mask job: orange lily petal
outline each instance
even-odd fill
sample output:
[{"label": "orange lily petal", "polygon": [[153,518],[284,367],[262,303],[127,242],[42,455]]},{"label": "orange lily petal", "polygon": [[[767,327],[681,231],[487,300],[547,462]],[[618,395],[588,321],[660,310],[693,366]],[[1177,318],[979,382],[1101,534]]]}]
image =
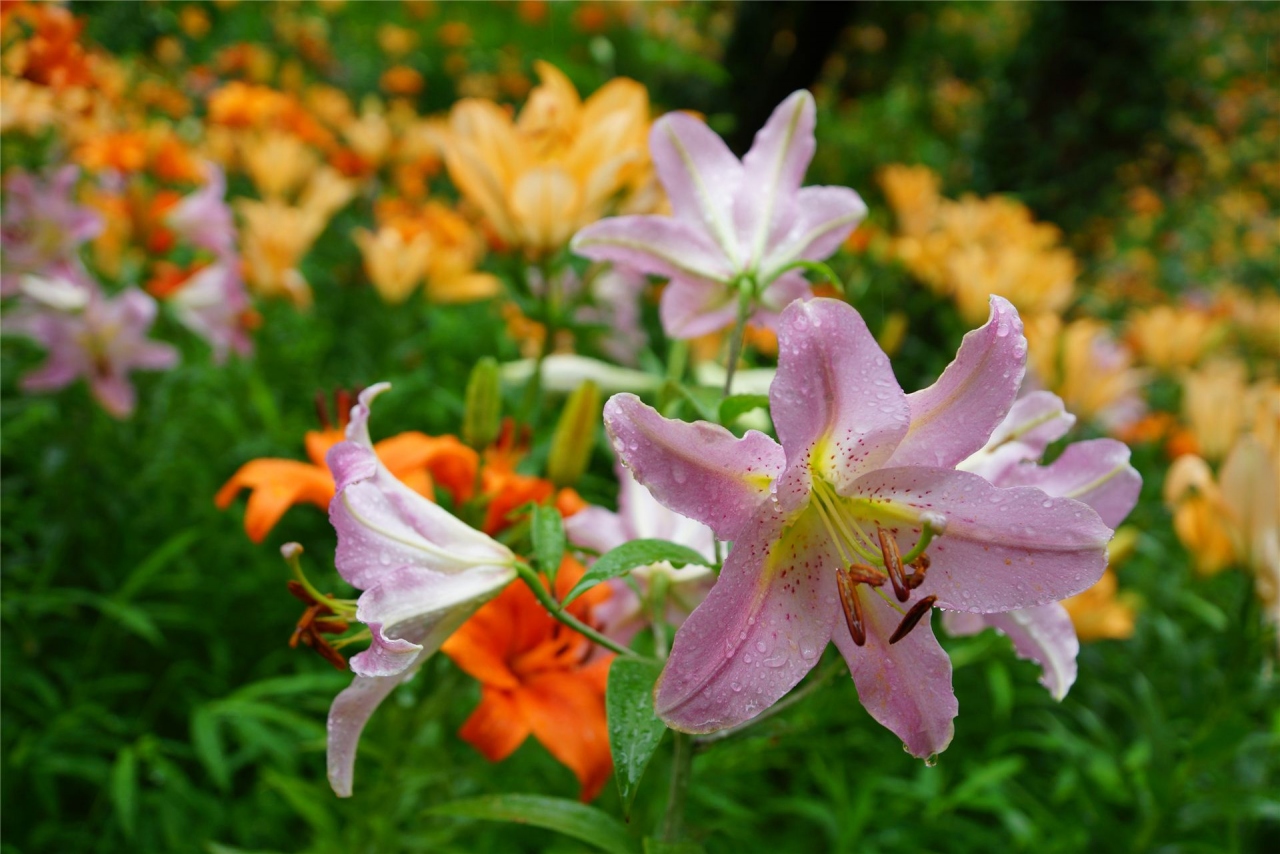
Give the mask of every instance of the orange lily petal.
[{"label": "orange lily petal", "polygon": [[508,665],[508,657],[515,631],[515,613],[509,606],[510,593],[524,585],[512,585],[494,600],[483,607],[447,639],[441,647],[441,651],[450,657],[457,666],[487,687],[514,689],[520,685],[519,680]]},{"label": "orange lily petal", "polygon": [[530,726],[522,717],[518,706],[510,693],[485,686],[482,691],[481,703],[470,716],[459,731],[460,737],[474,747],[491,762],[498,762],[510,756],[524,741],[530,733]]},{"label": "orange lily petal", "polygon": [[287,509],[297,503],[308,502],[325,509],[334,494],[333,479],[327,469],[292,460],[266,458],[250,461],[241,467],[215,495],[215,504],[222,509],[228,507],[242,488],[250,488],[251,494],[246,508],[245,531],[253,542],[261,542]]},{"label": "orange lily petal", "polygon": [[475,451],[453,436],[432,437],[412,430],[376,443],[375,452],[391,473],[402,480],[415,469],[426,469],[433,481],[448,490],[456,501],[466,501],[473,491],[479,458]]},{"label": "orange lily petal", "polygon": [[556,759],[573,771],[581,786],[580,799],[586,803],[596,796],[611,774],[612,765],[605,714],[604,696],[589,679],[583,679],[579,674],[567,671],[554,671],[535,676],[513,696],[523,719],[531,728],[534,735]]}]

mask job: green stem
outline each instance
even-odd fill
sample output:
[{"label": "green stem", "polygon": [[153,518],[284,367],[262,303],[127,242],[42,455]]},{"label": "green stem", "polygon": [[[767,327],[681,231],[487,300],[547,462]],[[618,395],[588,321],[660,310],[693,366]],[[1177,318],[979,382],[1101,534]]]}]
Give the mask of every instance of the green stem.
[{"label": "green stem", "polygon": [[693,746],[691,737],[687,734],[673,730],[673,755],[667,807],[664,816],[661,837],[664,842],[673,844],[679,841],[683,833],[685,803],[692,771]]},{"label": "green stem", "polygon": [[783,275],[794,269],[802,269],[816,274],[837,288],[843,295],[846,291],[845,286],[831,268],[825,263],[807,260],[796,260],[774,271],[767,281],[762,284],[761,290]]},{"label": "green stem", "polygon": [[640,658],[639,653],[614,641],[572,615],[555,599],[542,583],[536,572],[525,563],[517,563],[515,567],[518,574],[553,618],[576,631],[595,643],[620,655]]},{"label": "green stem", "polygon": [[553,349],[558,330],[560,309],[558,288],[559,284],[552,275],[550,264],[544,261],[540,265],[543,281],[543,315],[545,334],[532,374],[525,389],[521,404],[519,422],[530,423],[535,409],[541,396],[544,364]]},{"label": "green stem", "polygon": [[739,357],[743,346],[745,334],[745,327],[755,290],[754,284],[747,279],[739,284],[739,292],[737,318],[730,340],[730,347],[726,371],[726,377],[722,396],[727,398],[731,392],[731,387]]}]

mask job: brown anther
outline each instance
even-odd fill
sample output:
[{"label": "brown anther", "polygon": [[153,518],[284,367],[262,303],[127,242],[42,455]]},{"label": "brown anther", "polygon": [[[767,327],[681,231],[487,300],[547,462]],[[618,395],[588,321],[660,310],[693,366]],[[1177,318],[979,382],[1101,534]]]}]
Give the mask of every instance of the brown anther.
[{"label": "brown anther", "polygon": [[905,577],[905,581],[908,589],[913,590],[919,587],[923,582],[931,563],[930,559],[927,554],[922,554],[910,564],[915,571]]},{"label": "brown anther", "polygon": [[352,393],[345,389],[337,389],[334,393],[336,413],[337,427],[344,430],[349,422],[352,405]]},{"label": "brown anther", "polygon": [[845,615],[849,633],[855,644],[860,647],[865,645],[866,641],[865,623],[856,584],[849,572],[843,569],[837,569],[836,574],[838,590]]},{"label": "brown anther", "polygon": [[844,570],[854,583],[863,583],[875,587],[881,587],[885,582],[885,576],[872,567],[861,564],[852,564]]},{"label": "brown anther", "polygon": [[905,575],[902,566],[900,554],[896,542],[887,530],[877,527],[877,535],[888,577],[893,587],[895,595],[899,602],[906,602],[910,595]]},{"label": "brown anther", "polygon": [[938,597],[931,595],[917,602],[905,615],[889,639],[891,645],[906,637],[912,630],[930,610]]}]

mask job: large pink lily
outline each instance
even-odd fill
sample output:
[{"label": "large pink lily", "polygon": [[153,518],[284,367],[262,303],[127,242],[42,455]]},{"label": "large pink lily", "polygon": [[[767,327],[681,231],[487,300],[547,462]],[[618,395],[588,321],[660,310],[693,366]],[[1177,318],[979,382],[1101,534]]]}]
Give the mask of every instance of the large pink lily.
[{"label": "large pink lily", "polygon": [[[1129,447],[1114,439],[1095,439],[1071,444],[1051,465],[1037,464],[1050,443],[1064,436],[1076,421],[1056,395],[1038,390],[1018,400],[984,448],[960,463],[957,468],[978,474],[1000,487],[1035,486],[1050,496],[1075,499],[1091,506],[1106,525],[1115,529],[1135,506],[1142,486],[1141,476],[1130,463]],[[1041,681],[1055,699],[1062,700],[1076,679],[1079,641],[1069,613],[1056,601],[1031,608],[991,614],[948,612],[944,615],[944,625],[952,635],[970,635],[989,626],[1010,637],[1019,656],[1042,665]]]},{"label": "large pink lily", "polygon": [[579,231],[571,245],[575,252],[591,259],[612,261],[638,271],[671,279],[659,305],[664,328],[674,337],[693,338],[735,323],[740,293],[745,292],[757,302],[756,322],[769,323],[789,302],[810,292],[799,272],[783,270],[796,260],[821,260],[831,255],[866,214],[867,208],[857,193],[845,187],[800,187],[815,150],[815,105],[811,93],[797,90],[776,108],[741,162],[705,123],[687,114],[672,113],[655,122],[650,134],[651,155],[675,216],[628,216],[604,219]]},{"label": "large pink lily", "polygon": [[1024,373],[1026,345],[1017,313],[1007,301],[993,296],[990,321],[965,337],[955,360],[933,386],[907,396],[859,314],[843,302],[821,299],[794,303],[783,312],[779,326],[779,367],[769,395],[779,442],[755,431],[738,438],[719,426],[667,420],[631,395],[616,395],[606,406],[605,421],[618,454],[656,498],[671,509],[703,522],[734,545],[712,592],[680,629],[655,694],[657,712],[669,725],[686,732],[711,732],[746,721],[777,701],[813,667],[829,640],[835,642],[849,666],[864,707],[916,756],[928,757],[950,744],[957,707],[949,659],[936,641],[928,618],[930,606],[980,613],[1005,612],[1060,600],[1093,585],[1104,569],[1111,530],[1088,505],[1031,487],[1000,488],[955,466],[984,447],[1013,404]]},{"label": "large pink lily", "polygon": [[382,382],[363,391],[348,423],[346,440],[330,449],[327,459],[337,490],[330,506],[330,519],[338,535],[335,565],[344,580],[363,591],[357,602],[355,618],[369,626],[372,645],[349,660],[356,680],[335,698],[328,717],[328,777],[336,795],[350,796],[356,750],[363,728],[379,704],[401,683],[407,680],[473,612],[516,577],[514,554],[505,546],[463,523],[395,478],[376,457],[367,427],[372,401],[390,385]]}]

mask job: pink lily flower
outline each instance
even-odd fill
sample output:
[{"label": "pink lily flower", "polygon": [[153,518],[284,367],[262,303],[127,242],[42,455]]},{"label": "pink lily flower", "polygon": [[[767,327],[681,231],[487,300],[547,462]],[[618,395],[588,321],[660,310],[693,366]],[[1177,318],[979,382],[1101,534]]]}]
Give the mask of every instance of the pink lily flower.
[{"label": "pink lily flower", "polygon": [[30,294],[55,291],[79,296],[65,301],[67,308],[53,307],[46,299],[19,308],[5,319],[4,330],[32,338],[49,352],[45,364],[21,378],[21,387],[26,391],[41,392],[61,389],[83,376],[89,383],[91,392],[104,409],[117,419],[131,415],[136,403],[136,393],[127,375],[134,370],[166,370],[178,363],[179,354],[172,346],[146,338],[158,311],[153,297],[133,287],[112,298],[107,298],[93,281],[71,264],[62,266],[60,278],[42,286],[30,281],[23,289]]},{"label": "pink lily flower", "polygon": [[1006,300],[992,296],[989,322],[966,336],[954,361],[933,386],[907,396],[859,314],[842,301],[822,299],[792,303],[779,320],[779,369],[770,390],[771,413],[781,443],[753,430],[739,438],[717,425],[669,421],[631,395],[617,395],[605,407],[605,422],[617,453],[662,504],[709,525],[720,539],[734,542],[716,586],[679,630],[654,698],[658,715],[678,731],[710,732],[749,720],[787,693],[816,663],[830,640],[847,660],[863,706],[916,756],[929,757],[950,744],[957,707],[949,659],[935,639],[928,617],[932,606],[984,614],[1027,608],[1064,598],[1093,585],[1103,572],[1111,530],[1088,505],[1031,487],[1000,488],[955,466],[985,446],[1013,404],[1024,373],[1026,346],[1017,312]]},{"label": "pink lily flower", "polygon": [[800,187],[815,150],[815,103],[808,91],[797,91],[777,107],[740,162],[713,131],[689,114],[671,113],[655,122],[650,134],[650,149],[655,168],[670,201],[674,216],[628,216],[604,219],[579,231],[570,245],[576,253],[589,258],[614,262],[641,272],[671,279],[659,306],[664,329],[675,338],[693,338],[735,323],[740,293],[746,293],[756,304],[755,322],[769,325],[786,304],[811,292],[799,271],[782,271],[796,260],[821,260],[831,255],[868,212],[859,194],[845,187]]},{"label": "pink lily flower", "polygon": [[176,234],[196,247],[208,250],[219,256],[234,255],[236,232],[231,211],[224,199],[226,188],[224,172],[216,164],[206,161],[204,167],[206,178],[204,186],[183,198],[166,216],[166,223]]},{"label": "pink lily flower", "polygon": [[[1050,443],[1063,437],[1076,421],[1056,395],[1040,390],[1019,399],[984,448],[959,464],[956,468],[978,474],[999,487],[1034,486],[1051,496],[1078,500],[1092,507],[1108,527],[1117,528],[1136,504],[1141,490],[1141,476],[1130,463],[1129,447],[1114,439],[1097,439],[1073,443],[1050,465],[1037,464]],[[1042,665],[1041,682],[1056,700],[1062,700],[1076,679],[1079,640],[1067,610],[1056,601],[1027,609],[988,614],[945,612],[943,622],[949,633],[960,636],[975,634],[989,626],[1011,638],[1018,655]]]},{"label": "pink lily flower", "polygon": [[[678,627],[706,596],[715,580],[713,533],[706,525],[670,510],[657,501],[650,492],[638,483],[627,468],[617,465],[617,475],[619,483],[618,513],[596,506],[588,506],[564,520],[566,535],[571,543],[603,553],[634,539],[661,539],[687,546],[703,555],[707,565],[687,565],[677,569],[666,561],[632,570],[630,576],[647,596],[654,576],[664,575],[669,584],[667,612],[664,616],[668,625]],[[629,583],[616,578],[611,584],[613,595],[594,610],[593,616],[602,622],[606,634],[624,644],[649,622],[641,598]]]},{"label": "pink lily flower", "polygon": [[326,458],[337,488],[330,506],[330,519],[339,537],[335,561],[339,575],[362,592],[356,604],[355,618],[369,627],[373,645],[349,660],[356,679],[333,700],[328,719],[328,776],[334,792],[341,797],[351,796],[355,757],[360,735],[370,716],[395,687],[413,676],[421,665],[474,612],[516,577],[514,554],[503,545],[463,523],[395,478],[376,457],[367,427],[372,401],[391,386],[382,382],[363,391],[352,410],[345,440],[331,448]]},{"label": "pink lily flower", "polygon": [[18,169],[5,180],[5,203],[0,225],[0,255],[3,259],[3,272],[0,276],[0,295],[8,296],[16,293],[22,276],[29,274],[44,275],[54,267],[73,261],[80,246],[100,233],[103,226],[102,218],[90,208],[75,204],[74,187],[79,175],[79,168],[69,164],[59,169],[45,180]]},{"label": "pink lily flower", "polygon": [[239,258],[233,253],[196,272],[167,298],[166,302],[172,309],[178,321],[210,344],[214,362],[221,364],[232,350],[245,357],[252,352],[252,342],[245,324],[246,315],[251,311],[251,305],[239,267]]}]

